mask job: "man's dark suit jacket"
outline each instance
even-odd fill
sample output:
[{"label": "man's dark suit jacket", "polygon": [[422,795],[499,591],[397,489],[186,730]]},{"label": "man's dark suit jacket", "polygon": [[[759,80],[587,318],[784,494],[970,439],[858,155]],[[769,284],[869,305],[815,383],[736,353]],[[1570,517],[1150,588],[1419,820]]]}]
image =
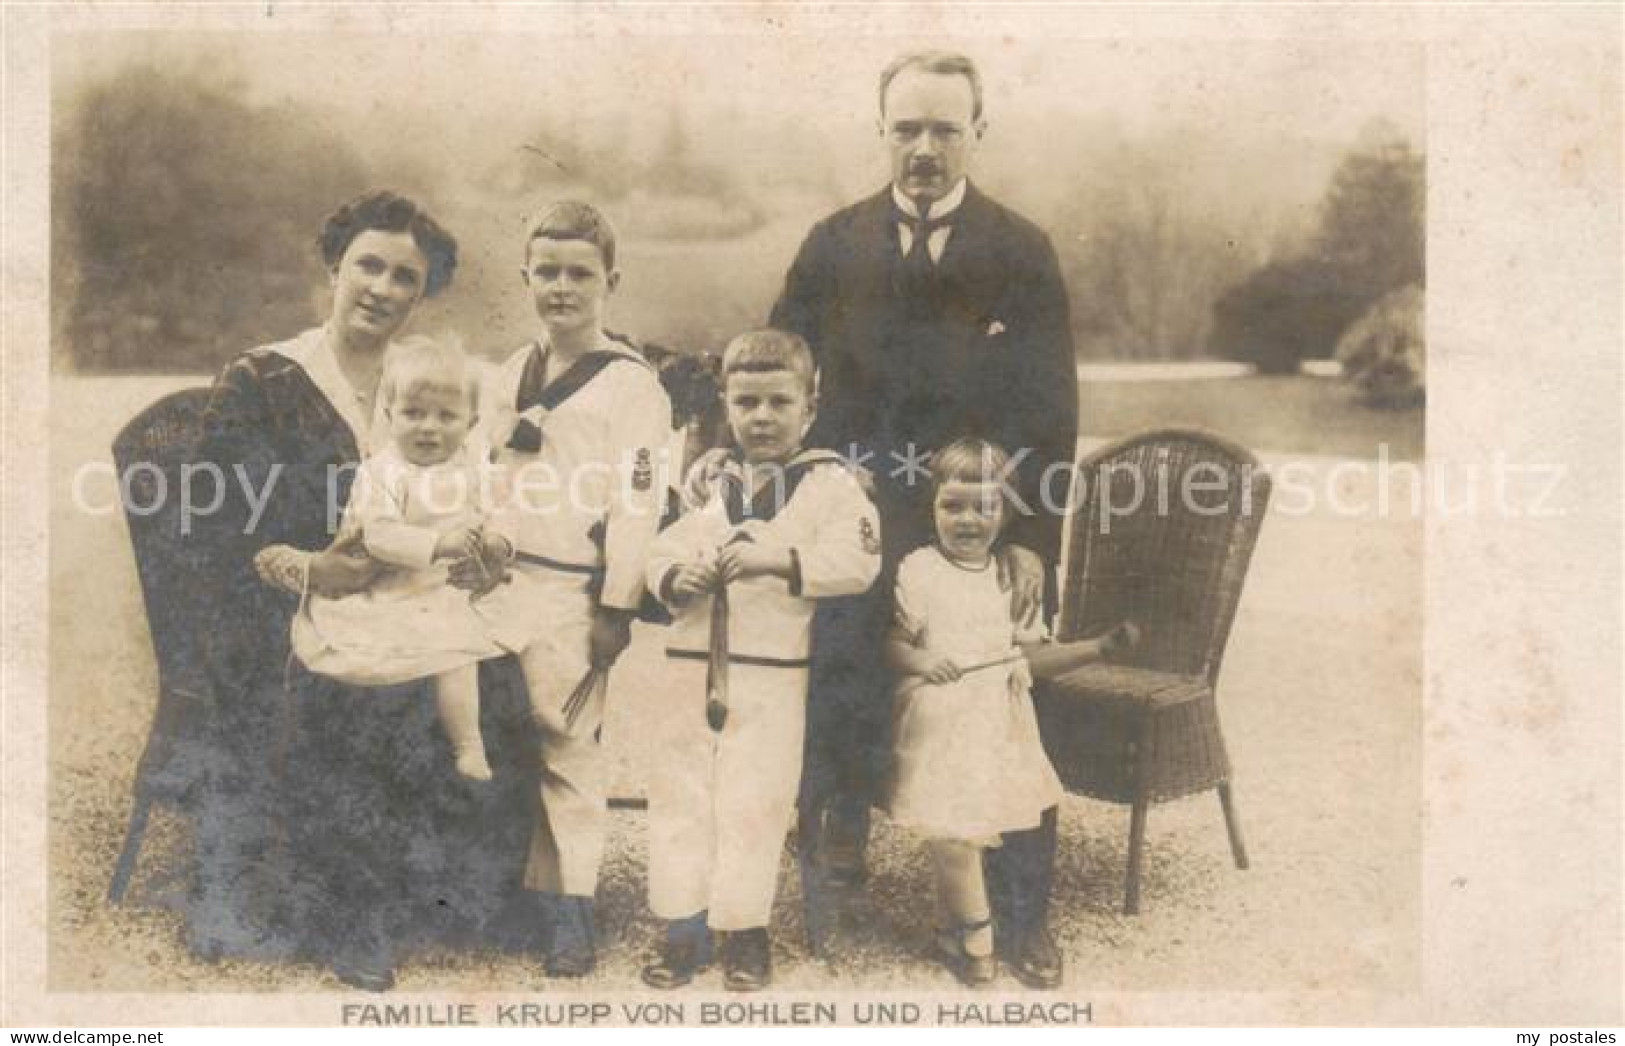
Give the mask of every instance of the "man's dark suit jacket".
[{"label": "man's dark suit jacket", "polygon": [[[791,268],[770,322],[806,337],[821,367],[819,415],[807,442],[846,453],[851,444],[870,454],[890,562],[932,538],[928,480],[920,474],[912,485],[892,473],[904,454],[939,449],[958,436],[981,436],[1016,454],[1027,448],[1015,487],[1036,514],[1011,520],[1007,539],[1034,550],[1053,568],[1060,554],[1061,516],[1043,511],[1037,486],[1048,465],[1073,461],[1077,434],[1077,384],[1067,298],[1054,249],[1041,229],[969,185],[936,270],[937,287],[927,307],[909,299],[900,278],[903,263],[890,187],[814,225]],[[1059,469],[1052,483],[1052,503],[1064,506],[1069,487]]]}]

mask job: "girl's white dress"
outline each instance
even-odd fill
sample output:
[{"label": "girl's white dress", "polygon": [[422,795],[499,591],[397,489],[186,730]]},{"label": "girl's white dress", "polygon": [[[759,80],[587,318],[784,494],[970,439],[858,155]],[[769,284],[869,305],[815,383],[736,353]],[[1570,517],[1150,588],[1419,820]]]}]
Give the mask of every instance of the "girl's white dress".
[{"label": "girl's white dress", "polygon": [[[894,702],[894,764],[888,806],[892,819],[933,837],[995,844],[1000,833],[1037,827],[1041,813],[1061,800],[1062,787],[1042,746],[1030,693],[1031,675],[1024,657],[1009,664],[968,672],[955,682],[935,686],[908,679]],[[956,565],[934,546],[917,550],[900,563],[896,584],[896,629],[923,648],[966,667],[1017,653],[1015,644],[1044,638],[1036,619],[1020,629],[1010,619],[1010,594],[999,587],[994,563],[979,571]]]},{"label": "girl's white dress", "polygon": [[488,658],[524,649],[540,626],[525,611],[525,574],[517,572],[490,592],[477,598],[448,584],[448,565],[433,560],[433,546],[441,535],[455,528],[482,525],[507,535],[511,528],[501,473],[483,465],[472,442],[446,463],[425,466],[409,463],[392,444],[360,465],[345,512],[344,531],[359,530],[369,555],[390,564],[366,591],[338,598],[309,597],[293,622],[292,639],[295,653],[311,671],[360,685],[388,685],[432,676]]}]

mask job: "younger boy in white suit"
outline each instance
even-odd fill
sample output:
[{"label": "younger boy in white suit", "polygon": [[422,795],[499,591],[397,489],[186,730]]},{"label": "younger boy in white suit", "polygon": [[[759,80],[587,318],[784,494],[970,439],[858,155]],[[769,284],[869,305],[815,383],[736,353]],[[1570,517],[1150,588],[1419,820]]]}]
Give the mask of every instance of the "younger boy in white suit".
[{"label": "younger boy in white suit", "polygon": [[782,846],[793,815],[801,772],[811,623],[816,599],[861,593],[874,582],[881,564],[877,514],[857,480],[833,452],[801,449],[814,412],[814,365],[808,346],[798,335],[768,329],[741,335],[727,347],[723,360],[724,401],[736,445],[706,499],[653,541],[647,563],[646,583],[675,614],[667,640],[670,687],[651,726],[667,758],[650,780],[650,906],[669,926],[659,954],[643,971],[643,981],[656,988],[679,988],[711,960],[711,930],[720,931],[725,984],[729,990],[761,990],[771,982],[769,922]]}]

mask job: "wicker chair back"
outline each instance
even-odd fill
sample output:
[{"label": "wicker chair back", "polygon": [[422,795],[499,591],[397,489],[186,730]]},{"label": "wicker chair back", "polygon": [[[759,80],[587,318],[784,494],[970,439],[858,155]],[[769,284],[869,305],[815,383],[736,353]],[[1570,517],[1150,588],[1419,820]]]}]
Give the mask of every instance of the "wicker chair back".
[{"label": "wicker chair back", "polygon": [[1270,478],[1251,452],[1225,439],[1193,429],[1165,429],[1140,434],[1101,448],[1080,461],[1081,505],[1070,521],[1058,634],[1063,640],[1096,634],[1127,618],[1143,624],[1146,639],[1121,663],[1215,682],[1270,493]]}]

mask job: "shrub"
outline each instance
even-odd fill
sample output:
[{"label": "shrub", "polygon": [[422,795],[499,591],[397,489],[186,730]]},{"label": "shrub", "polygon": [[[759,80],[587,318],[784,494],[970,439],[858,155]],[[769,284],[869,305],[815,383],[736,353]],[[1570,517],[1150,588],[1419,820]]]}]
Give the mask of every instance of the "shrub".
[{"label": "shrub", "polygon": [[1211,345],[1219,356],[1253,364],[1263,373],[1287,373],[1295,371],[1300,360],[1331,357],[1340,334],[1364,309],[1367,301],[1342,283],[1340,269],[1326,261],[1307,259],[1271,262],[1219,298],[1214,307],[1214,326]]},{"label": "shrub", "polygon": [[1420,406],[1425,398],[1425,358],[1424,295],[1421,286],[1413,284],[1391,292],[1378,301],[1346,331],[1337,346],[1337,358],[1343,365],[1345,377],[1357,387],[1364,402],[1375,407],[1396,409]]}]

